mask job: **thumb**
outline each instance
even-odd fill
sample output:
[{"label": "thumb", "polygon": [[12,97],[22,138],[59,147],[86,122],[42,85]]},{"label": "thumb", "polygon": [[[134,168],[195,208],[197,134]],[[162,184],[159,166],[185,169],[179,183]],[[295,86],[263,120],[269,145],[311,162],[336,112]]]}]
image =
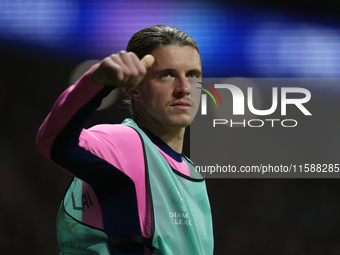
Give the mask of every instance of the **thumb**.
[{"label": "thumb", "polygon": [[145,68],[148,68],[152,66],[155,60],[154,56],[149,54],[145,55],[141,60],[142,65],[143,64]]}]

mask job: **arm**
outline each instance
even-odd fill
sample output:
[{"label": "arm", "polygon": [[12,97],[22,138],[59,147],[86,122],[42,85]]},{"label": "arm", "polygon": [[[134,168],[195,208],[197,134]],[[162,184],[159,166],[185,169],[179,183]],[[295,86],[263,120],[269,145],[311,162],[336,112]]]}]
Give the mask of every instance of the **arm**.
[{"label": "arm", "polygon": [[87,118],[100,104],[102,99],[116,86],[127,87],[132,88],[137,86],[146,74],[146,68],[153,64],[153,57],[149,55],[140,61],[134,53],[121,52],[113,55],[106,58],[86,72],[76,84],[68,88],[57,100],[50,113],[45,120],[39,130],[36,142],[38,150],[46,157],[57,163],[67,155],[79,153],[76,149],[78,144],[83,125]]},{"label": "arm", "polygon": [[[87,130],[82,127],[87,118],[100,104],[102,99],[116,86],[128,87],[132,88],[138,85],[146,73],[146,66],[136,60],[141,67],[134,66],[134,71],[128,70],[132,62],[124,59],[129,56],[138,56],[123,52],[104,59],[100,64],[93,67],[87,72],[82,77],[76,84],[68,88],[57,100],[52,110],[43,123],[39,130],[37,138],[37,147],[40,152],[67,171],[81,179],[92,187],[100,207],[102,221],[92,223],[93,219],[97,220],[89,210],[83,212],[84,222],[103,228],[111,235],[115,235],[117,230],[126,231],[127,235],[136,230],[118,226],[125,220],[120,220],[120,217],[127,217],[134,220],[139,219],[141,229],[144,236],[150,236],[148,212],[148,201],[145,184],[145,176],[143,150],[140,139],[137,133],[129,127],[121,125],[100,125]],[[134,161],[132,162],[130,155],[134,155]],[[118,192],[121,196],[112,196]],[[137,226],[138,222],[136,222],[131,226]]]},{"label": "arm", "polygon": [[[37,149],[46,157],[50,159],[51,155],[51,149],[56,138],[58,136],[80,109],[92,101],[94,102],[88,108],[87,117],[83,113],[83,118],[76,129],[77,134],[75,134],[77,138],[81,132],[81,128],[89,115],[100,105],[101,99],[107,95],[114,87],[109,87],[105,88],[104,86],[94,82],[91,76],[91,72],[97,66],[94,66],[79,79],[75,84],[71,86],[62,93],[55,103],[51,111],[46,118],[39,129],[36,141]],[[94,98],[99,94],[98,99]]]}]

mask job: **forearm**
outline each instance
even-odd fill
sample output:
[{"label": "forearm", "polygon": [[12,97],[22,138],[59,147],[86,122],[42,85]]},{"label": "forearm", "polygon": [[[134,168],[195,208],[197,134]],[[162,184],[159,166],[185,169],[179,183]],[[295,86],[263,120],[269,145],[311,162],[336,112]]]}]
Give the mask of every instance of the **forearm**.
[{"label": "forearm", "polygon": [[106,96],[114,87],[105,87],[102,85],[94,83],[91,76],[91,72],[95,65],[87,72],[73,85],[63,92],[54,105],[51,111],[44,121],[39,130],[36,141],[37,148],[42,154],[48,158],[50,158],[51,149],[55,140],[68,125],[68,134],[63,134],[71,139],[68,143],[77,143],[77,139],[88,116],[94,111],[95,111],[100,104],[102,98]]}]

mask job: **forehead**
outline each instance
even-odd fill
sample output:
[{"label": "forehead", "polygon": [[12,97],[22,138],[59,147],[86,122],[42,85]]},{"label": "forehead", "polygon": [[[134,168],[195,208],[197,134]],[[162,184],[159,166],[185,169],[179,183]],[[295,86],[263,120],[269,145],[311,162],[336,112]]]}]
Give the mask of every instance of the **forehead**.
[{"label": "forehead", "polygon": [[196,49],[190,46],[168,45],[158,48],[154,49],[151,54],[155,57],[155,62],[151,69],[157,69],[155,70],[164,69],[174,69],[180,71],[186,71],[196,69],[201,71],[202,67],[200,55]]}]

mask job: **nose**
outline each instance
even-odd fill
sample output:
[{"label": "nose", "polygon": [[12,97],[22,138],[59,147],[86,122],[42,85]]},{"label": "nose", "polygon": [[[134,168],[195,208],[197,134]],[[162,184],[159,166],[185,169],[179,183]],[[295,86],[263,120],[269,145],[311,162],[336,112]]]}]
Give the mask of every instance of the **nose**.
[{"label": "nose", "polygon": [[190,94],[190,85],[191,83],[189,78],[184,76],[180,76],[177,80],[175,91],[174,91],[176,95],[181,96],[186,96]]}]

